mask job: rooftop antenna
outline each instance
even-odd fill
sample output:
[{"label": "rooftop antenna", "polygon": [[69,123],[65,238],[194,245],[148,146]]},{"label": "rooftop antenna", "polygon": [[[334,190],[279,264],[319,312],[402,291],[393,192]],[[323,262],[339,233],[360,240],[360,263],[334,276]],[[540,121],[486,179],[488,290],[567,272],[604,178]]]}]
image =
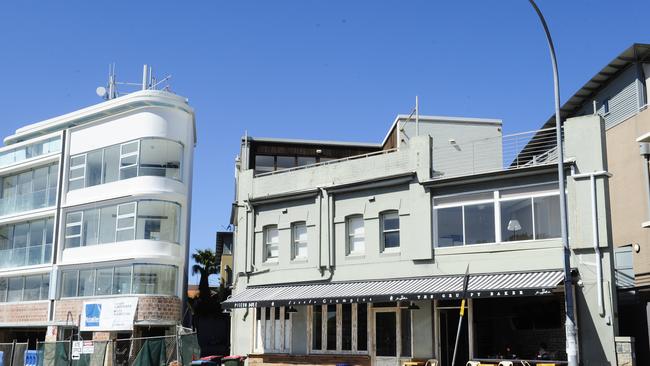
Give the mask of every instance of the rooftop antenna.
[{"label": "rooftop antenna", "polygon": [[[96,88],[96,94],[106,100],[116,99],[120,94],[117,90],[117,85],[124,85],[130,88],[134,88],[142,90],[159,90],[159,85],[166,83],[160,87],[165,91],[171,92],[170,86],[168,81],[173,75],[168,75],[159,81],[153,76],[153,68],[145,63],[143,67],[142,79],[142,83],[124,82],[120,82],[116,81],[115,68],[115,63],[109,64],[109,75],[108,86],[106,87],[101,86]],[[123,95],[129,93],[120,93]]]}]

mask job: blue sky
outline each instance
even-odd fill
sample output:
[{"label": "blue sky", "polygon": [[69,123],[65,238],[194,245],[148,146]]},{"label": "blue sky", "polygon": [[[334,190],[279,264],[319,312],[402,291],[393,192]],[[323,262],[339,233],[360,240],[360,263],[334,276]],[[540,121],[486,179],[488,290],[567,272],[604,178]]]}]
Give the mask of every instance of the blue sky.
[{"label": "blue sky", "polygon": [[[553,112],[551,69],[544,34],[527,0],[459,1],[307,1],[62,1],[58,2],[14,1],[0,3],[0,136],[11,134],[16,128],[102,101],[93,92],[97,86],[106,84],[107,64],[116,62],[119,81],[139,81],[143,63],[151,64],[158,75],[172,74],[172,90],[189,98],[197,116],[198,142],[196,150],[191,248],[213,247],[215,231],[227,227],[232,199],[234,161],[244,129],[256,136],[379,142],[397,113],[408,113],[419,94],[421,114],[502,118],[506,133],[537,129]],[[647,21],[647,1],[538,1],[547,19],[557,46],[563,101],[620,52],[634,42],[650,43]]]}]

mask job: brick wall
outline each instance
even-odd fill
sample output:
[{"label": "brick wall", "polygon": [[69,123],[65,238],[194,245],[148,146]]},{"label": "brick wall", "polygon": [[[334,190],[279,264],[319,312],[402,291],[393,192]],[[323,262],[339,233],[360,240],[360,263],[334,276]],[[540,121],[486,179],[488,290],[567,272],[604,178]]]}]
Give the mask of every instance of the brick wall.
[{"label": "brick wall", "polygon": [[267,354],[265,355],[249,355],[248,362],[250,366],[258,366],[267,365],[282,366],[297,365],[295,364],[306,365],[333,366],[337,364],[343,363],[356,366],[371,366],[371,360],[369,356],[365,355],[285,355],[273,355]]},{"label": "brick wall", "polygon": [[10,303],[0,304],[0,323],[16,323],[39,322],[47,322],[48,318],[48,301],[36,301],[38,302],[18,303]]},{"label": "brick wall", "polygon": [[[144,297],[139,297],[138,305],[136,315],[136,321],[147,320],[163,320],[176,321],[180,320],[181,306],[181,301],[178,297],[156,296],[146,296]],[[54,316],[56,321],[66,321],[69,312],[76,323],[82,310],[83,302],[88,300],[80,299],[65,299],[55,301],[55,312]]]}]

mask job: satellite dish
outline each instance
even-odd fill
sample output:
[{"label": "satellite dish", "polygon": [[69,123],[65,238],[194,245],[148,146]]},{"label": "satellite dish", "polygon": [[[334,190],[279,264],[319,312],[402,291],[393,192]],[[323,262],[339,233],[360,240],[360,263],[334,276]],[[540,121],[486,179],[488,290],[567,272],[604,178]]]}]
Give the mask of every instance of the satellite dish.
[{"label": "satellite dish", "polygon": [[96,88],[96,93],[98,96],[103,98],[104,97],[107,95],[107,91],[105,87],[100,86]]}]

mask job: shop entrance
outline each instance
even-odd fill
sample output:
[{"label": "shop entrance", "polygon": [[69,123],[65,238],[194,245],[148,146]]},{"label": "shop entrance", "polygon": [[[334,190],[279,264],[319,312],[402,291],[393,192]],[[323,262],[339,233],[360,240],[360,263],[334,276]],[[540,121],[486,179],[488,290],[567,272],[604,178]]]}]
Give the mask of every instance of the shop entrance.
[{"label": "shop entrance", "polygon": [[397,366],[401,364],[401,361],[410,358],[412,354],[411,314],[409,310],[394,303],[375,304],[373,311],[373,329],[371,334],[373,335],[372,360],[374,366]]},{"label": "shop entrance", "polygon": [[470,358],[469,347],[468,320],[467,313],[463,320],[458,341],[458,346],[455,365],[452,365],[452,361],[460,315],[460,307],[437,307],[438,319],[438,326],[439,338],[438,351],[440,366],[452,366],[465,365]]}]

